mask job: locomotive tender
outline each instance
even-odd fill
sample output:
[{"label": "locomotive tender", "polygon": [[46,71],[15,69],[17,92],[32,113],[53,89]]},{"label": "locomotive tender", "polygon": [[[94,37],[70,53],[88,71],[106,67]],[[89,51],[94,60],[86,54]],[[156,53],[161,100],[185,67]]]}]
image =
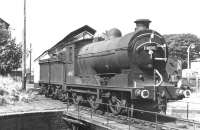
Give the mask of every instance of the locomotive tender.
[{"label": "locomotive tender", "polygon": [[93,109],[98,109],[101,103],[108,103],[111,113],[118,114],[123,110],[118,107],[121,106],[125,106],[154,111],[165,112],[166,108],[166,100],[176,100],[190,96],[190,91],[182,88],[178,88],[174,85],[169,83],[166,71],[166,65],[168,57],[168,48],[162,35],[153,30],[149,29],[150,20],[146,19],[141,19],[136,21],[136,27],[134,32],[121,36],[121,33],[118,29],[114,28],[107,32],[107,37],[103,40],[98,40],[98,38],[90,39],[85,39],[69,43],[64,48],[62,52],[63,56],[62,58],[53,58],[42,60],[40,62],[40,85],[46,90],[45,92],[46,96],[52,96],[59,99],[66,100],[71,97],[74,103],[79,103],[84,100],[87,100],[90,105]]}]

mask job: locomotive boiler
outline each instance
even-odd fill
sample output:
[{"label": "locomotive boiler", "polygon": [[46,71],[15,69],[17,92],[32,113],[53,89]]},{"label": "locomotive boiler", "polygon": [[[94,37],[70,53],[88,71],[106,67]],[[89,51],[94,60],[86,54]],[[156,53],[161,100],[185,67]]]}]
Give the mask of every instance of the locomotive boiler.
[{"label": "locomotive boiler", "polygon": [[[79,66],[84,68],[81,73],[85,73],[96,74],[101,76],[105,76],[112,77],[112,75],[120,74],[127,70],[128,71],[134,73],[134,77],[132,77],[132,81],[137,82],[138,79],[148,80],[150,79],[154,84],[153,77],[153,71],[156,70],[161,81],[165,75],[166,76],[165,66],[167,61],[167,47],[163,37],[158,33],[148,28],[150,21],[148,20],[136,20],[137,27],[135,32],[126,35],[121,38],[121,32],[117,29],[111,29],[109,32],[109,39],[102,41],[86,45],[79,50],[78,56],[78,60]],[[130,87],[131,84],[125,86]]]},{"label": "locomotive boiler", "polygon": [[[178,88],[174,85],[169,83],[166,71],[166,65],[168,57],[168,48],[162,35],[153,30],[149,29],[150,20],[146,19],[135,20],[136,26],[135,31],[122,36],[121,31],[115,28],[108,31],[102,39],[96,38],[89,40],[89,42],[84,42],[87,40],[80,40],[66,46],[65,53],[69,55],[63,61],[55,61],[47,60],[48,62],[43,61],[39,62],[42,69],[45,65],[51,68],[51,64],[57,63],[60,67],[61,71],[59,71],[59,67],[56,67],[56,71],[55,70],[51,72],[53,69],[45,69],[49,71],[47,75],[51,75],[45,80],[49,82],[42,81],[40,84],[46,88],[46,95],[54,95],[54,96],[64,100],[71,98],[74,103],[79,103],[86,99],[93,109],[98,109],[101,103],[108,103],[111,112],[118,115],[121,111],[120,106],[127,107],[131,107],[153,111],[165,112],[167,100],[176,100],[190,96],[190,91],[186,89]],[[51,77],[55,77],[57,71],[60,78],[58,79],[60,83],[51,82]],[[59,80],[62,79],[62,82]],[[41,72],[45,72],[41,70]]]}]

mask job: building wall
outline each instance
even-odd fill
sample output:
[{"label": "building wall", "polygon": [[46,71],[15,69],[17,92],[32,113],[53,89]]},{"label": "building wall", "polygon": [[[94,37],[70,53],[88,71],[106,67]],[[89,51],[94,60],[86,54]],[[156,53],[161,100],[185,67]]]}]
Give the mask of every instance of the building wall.
[{"label": "building wall", "polygon": [[5,21],[0,18],[0,29],[8,29],[9,25],[9,24],[5,22]]},{"label": "building wall", "polygon": [[200,74],[200,61],[196,61],[198,62],[191,62],[191,69],[196,71],[198,74],[199,76]]},{"label": "building wall", "polygon": [[34,83],[39,83],[40,71],[39,65],[39,61],[35,61],[33,64],[34,72]]},{"label": "building wall", "polygon": [[18,70],[20,71],[17,70],[16,71],[12,71],[10,74],[10,75],[14,80],[18,81],[22,81],[22,71]]}]

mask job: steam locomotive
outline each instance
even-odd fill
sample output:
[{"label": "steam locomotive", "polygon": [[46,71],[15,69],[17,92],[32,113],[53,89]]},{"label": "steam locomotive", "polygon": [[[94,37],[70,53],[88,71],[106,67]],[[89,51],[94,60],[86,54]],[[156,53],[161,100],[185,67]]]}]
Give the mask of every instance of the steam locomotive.
[{"label": "steam locomotive", "polygon": [[146,19],[140,19],[135,21],[136,25],[135,31],[122,36],[120,30],[114,28],[108,31],[106,37],[102,38],[83,39],[66,44],[66,45],[59,54],[62,54],[62,58],[59,57],[46,59],[39,62],[40,66],[40,84],[45,90],[45,95],[62,100],[72,99],[73,103],[77,104],[86,100],[91,107],[95,110],[99,108],[101,103],[108,103],[111,113],[118,114],[122,111],[121,107],[133,107],[139,109],[162,112],[166,112],[166,106],[167,100],[178,100],[190,96],[190,90],[182,88],[178,88],[173,84],[169,83],[166,69],[166,65],[168,57],[168,48],[162,35],[153,30],[149,29],[150,20]]}]

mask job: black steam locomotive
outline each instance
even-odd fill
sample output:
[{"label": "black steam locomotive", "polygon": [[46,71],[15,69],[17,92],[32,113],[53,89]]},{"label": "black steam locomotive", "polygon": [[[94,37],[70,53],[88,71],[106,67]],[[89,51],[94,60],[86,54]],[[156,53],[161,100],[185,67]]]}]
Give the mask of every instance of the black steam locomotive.
[{"label": "black steam locomotive", "polygon": [[101,103],[108,103],[111,112],[118,115],[121,111],[120,106],[124,106],[153,111],[158,111],[165,112],[166,108],[166,100],[176,100],[190,96],[190,91],[186,89],[178,88],[174,85],[169,83],[166,69],[166,65],[168,57],[168,48],[162,35],[153,30],[149,29],[149,25],[150,21],[146,19],[141,19],[136,21],[135,20],[136,26],[135,31],[124,36],[121,36],[121,33],[118,29],[114,28],[107,32],[106,37],[100,38],[84,39],[72,42],[66,45],[61,52],[63,56],[62,58],[53,58],[42,60],[40,62],[40,84],[45,90],[45,95],[62,100],[73,99],[72,101],[77,104],[86,99],[93,109],[98,109]]}]

